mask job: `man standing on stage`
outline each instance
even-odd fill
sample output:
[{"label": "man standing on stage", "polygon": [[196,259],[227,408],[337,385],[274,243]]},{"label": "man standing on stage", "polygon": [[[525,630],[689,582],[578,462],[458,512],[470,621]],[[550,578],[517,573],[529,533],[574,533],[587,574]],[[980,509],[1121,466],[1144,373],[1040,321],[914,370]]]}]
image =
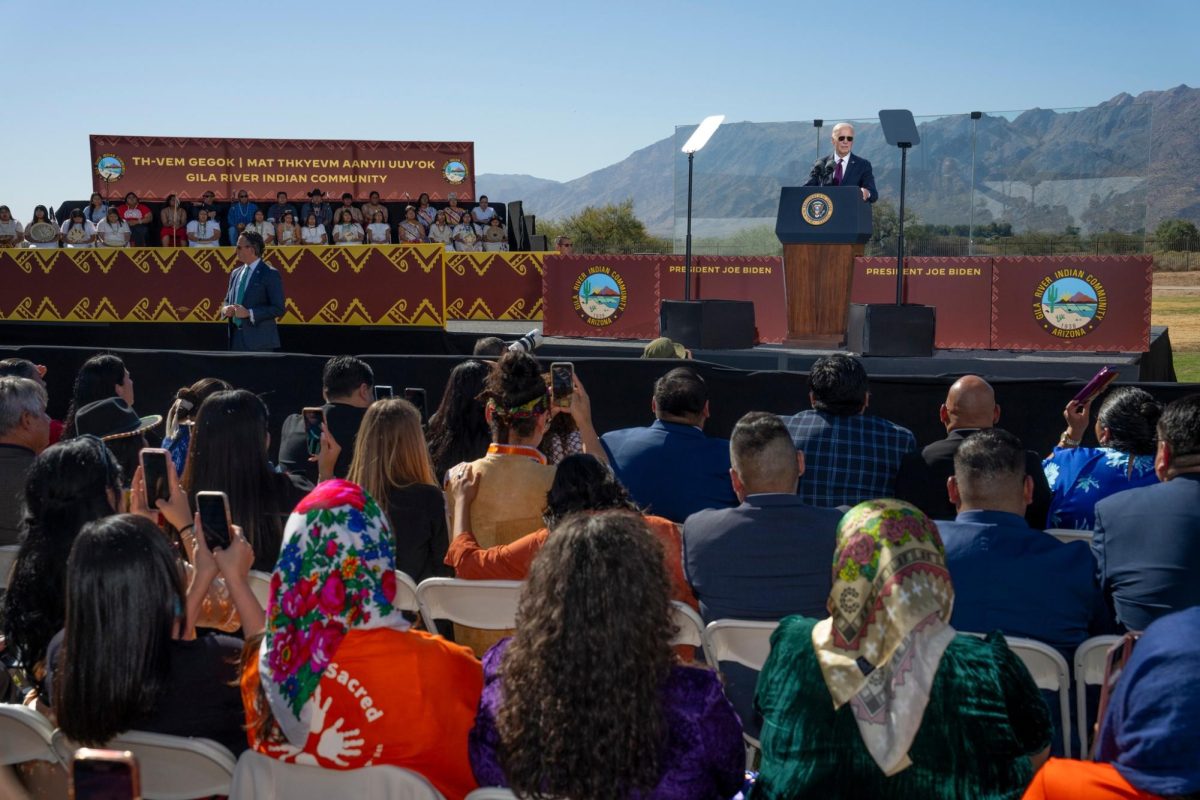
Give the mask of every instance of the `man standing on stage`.
[{"label": "man standing on stage", "polygon": [[850,123],[842,122],[835,125],[832,130],[833,155],[823,157],[815,162],[806,186],[831,186],[856,185],[860,187],[864,201],[874,203],[878,197],[870,162],[851,153],[854,139],[854,128]]},{"label": "man standing on stage", "polygon": [[240,235],[237,240],[236,258],[242,266],[232,271],[221,314],[228,319],[229,348],[236,351],[272,351],[281,348],[276,319],[284,313],[284,297],[280,273],[262,260],[264,241],[261,235],[252,231]]}]

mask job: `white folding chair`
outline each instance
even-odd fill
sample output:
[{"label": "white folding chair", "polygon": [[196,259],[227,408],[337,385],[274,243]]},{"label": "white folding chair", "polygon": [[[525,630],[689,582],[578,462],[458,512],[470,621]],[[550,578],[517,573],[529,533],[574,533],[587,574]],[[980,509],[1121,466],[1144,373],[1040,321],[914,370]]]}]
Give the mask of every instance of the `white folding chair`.
[{"label": "white folding chair", "polygon": [[0,546],[0,590],[7,590],[11,578],[11,574],[16,560],[19,549],[19,545],[7,545],[5,546]]},{"label": "white folding chair", "polygon": [[518,581],[494,580],[470,580],[434,577],[424,580],[415,588],[421,615],[427,627],[433,625],[434,620],[442,619],[473,628],[484,630],[506,630],[515,628],[516,613],[520,594],[523,583]]},{"label": "white folding chair", "polygon": [[34,709],[18,704],[0,704],[0,765],[10,765],[28,761],[46,761],[58,764],[62,763],[53,743],[54,725],[45,717]]},{"label": "white folding chair", "polygon": [[1091,730],[1087,724],[1086,691],[1088,685],[1099,685],[1103,683],[1106,659],[1109,649],[1122,641],[1122,637],[1113,635],[1091,637],[1081,643],[1075,651],[1073,662],[1076,702],[1076,722],[1080,747],[1079,758],[1087,759],[1091,735]]},{"label": "white folding chair", "polygon": [[[732,661],[756,671],[761,671],[770,653],[770,637],[778,626],[778,621],[760,621],[721,619],[710,622],[703,632],[703,649],[707,663],[717,670],[721,661]],[[746,768],[752,768],[756,753],[762,750],[760,740],[744,732],[743,736],[748,746]]]},{"label": "white folding chair", "polygon": [[1090,544],[1093,538],[1093,531],[1089,530],[1081,530],[1054,528],[1052,529],[1046,529],[1046,533],[1053,536],[1062,542],[1082,541]]},{"label": "white folding chair", "polygon": [[287,763],[253,751],[246,751],[239,758],[234,771],[230,800],[324,800],[337,797],[356,798],[386,797],[392,800],[446,800],[429,780],[417,773],[397,766],[384,765],[348,770],[339,770]]},{"label": "white folding chair", "polygon": [[270,593],[270,588],[271,574],[269,573],[256,570],[250,570],[248,576],[248,582],[253,593],[265,611],[268,609]]},{"label": "white folding chair", "polygon": [[[125,750],[133,752],[139,764],[142,795],[146,800],[191,800],[195,798],[229,794],[236,760],[229,750],[217,742],[202,738],[184,737],[140,731],[127,731],[106,743],[106,749]],[[64,763],[69,764],[77,746],[63,735],[61,731],[55,731],[54,746]]]},{"label": "white folding chair", "polygon": [[465,800],[520,800],[511,790],[505,788],[487,787],[477,789],[471,792],[466,796]]},{"label": "white folding chair", "polygon": [[1064,753],[1069,757],[1071,736],[1071,718],[1069,697],[1070,689],[1070,672],[1066,661],[1061,654],[1046,644],[1030,639],[1006,636],[1005,639],[1009,647],[1023,662],[1039,689],[1054,692],[1058,695]]},{"label": "white folding chair", "polygon": [[[396,593],[393,603],[395,607],[402,611],[420,615],[420,610],[417,592],[417,585],[413,578],[403,571],[395,570],[396,582]],[[431,630],[431,623],[426,621],[426,628]]]},{"label": "white folding chair", "polygon": [[671,642],[673,646],[682,646],[703,647],[703,635],[704,627],[703,620],[695,610],[681,601],[671,600],[672,619],[677,629],[676,633]]}]

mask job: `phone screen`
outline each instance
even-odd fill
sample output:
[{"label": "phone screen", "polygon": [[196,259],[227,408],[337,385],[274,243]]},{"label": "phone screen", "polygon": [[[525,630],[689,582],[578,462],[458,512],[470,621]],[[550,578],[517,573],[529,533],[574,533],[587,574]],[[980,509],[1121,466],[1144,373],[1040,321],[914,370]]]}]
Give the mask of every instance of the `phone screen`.
[{"label": "phone screen", "polygon": [[565,407],[570,405],[570,397],[573,393],[574,365],[569,362],[554,362],[551,366],[551,381],[552,395],[559,406]]},{"label": "phone screen", "polygon": [[1112,382],[1119,376],[1119,372],[1106,365],[1087,383],[1073,399],[1073,403],[1081,406],[1091,398],[1101,393]]},{"label": "phone screen", "polygon": [[229,513],[227,496],[222,492],[199,492],[197,496],[197,508],[201,518],[201,522],[208,545],[211,549],[219,547],[224,548],[230,544],[231,539]]},{"label": "phone screen", "polygon": [[136,772],[137,768],[136,762],[127,753],[115,758],[105,758],[98,755],[83,757],[77,756],[72,763],[72,797],[78,800],[136,800],[140,794]]},{"label": "phone screen", "polygon": [[422,388],[408,387],[404,389],[404,398],[410,402],[416,407],[420,414],[422,425],[427,422],[426,390]]},{"label": "phone screen", "polygon": [[373,388],[375,401],[376,400],[391,398],[394,396],[393,386],[389,385],[375,384]]},{"label": "phone screen", "polygon": [[323,409],[314,407],[303,408],[303,415],[305,427],[307,448],[310,455],[316,455],[320,453],[320,445],[324,415]]},{"label": "phone screen", "polygon": [[168,467],[167,462],[168,454],[165,450],[148,448],[140,451],[145,481],[146,500],[148,508],[154,509],[158,499],[169,499],[170,491],[168,481]]}]

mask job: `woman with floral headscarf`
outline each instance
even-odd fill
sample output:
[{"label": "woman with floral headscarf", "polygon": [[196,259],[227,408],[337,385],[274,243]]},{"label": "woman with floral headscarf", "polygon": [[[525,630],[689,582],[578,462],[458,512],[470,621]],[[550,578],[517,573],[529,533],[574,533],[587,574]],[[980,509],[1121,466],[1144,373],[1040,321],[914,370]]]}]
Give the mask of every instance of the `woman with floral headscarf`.
[{"label": "woman with floral headscarf", "polygon": [[916,508],[896,500],[872,500],[853,507],[839,523],[828,619],[786,618],[772,637],[772,650],[758,682],[757,703],[764,717],[762,732],[763,759],[753,798],[834,797],[909,798],[1018,798],[1047,754],[1051,735],[1050,715],[1030,675],[998,633],[983,639],[958,635],[949,624],[954,594],[935,525]]},{"label": "woman with floral headscarf", "polygon": [[396,591],[392,538],[385,516],[368,493],[345,480],[324,481],[298,505],[288,521],[280,557],[272,576],[265,637],[254,653],[248,653],[241,682],[250,742],[257,751],[287,761],[340,769],[387,764],[419,771],[449,798],[461,798],[476,786],[467,757],[467,735],[472,726],[482,686],[481,666],[466,649],[412,629],[393,603]]}]

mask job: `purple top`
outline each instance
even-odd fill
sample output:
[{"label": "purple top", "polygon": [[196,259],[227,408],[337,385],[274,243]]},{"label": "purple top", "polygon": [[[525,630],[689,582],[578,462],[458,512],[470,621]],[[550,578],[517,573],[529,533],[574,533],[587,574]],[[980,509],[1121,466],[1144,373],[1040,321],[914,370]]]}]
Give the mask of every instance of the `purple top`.
[{"label": "purple top", "polygon": [[[672,670],[662,691],[667,737],[661,762],[663,772],[657,785],[650,793],[631,795],[631,800],[698,800],[734,797],[743,788],[745,756],[740,719],[724,695],[717,673],[703,668],[676,665]],[[500,669],[502,658],[510,640],[506,638],[491,648],[483,657],[484,685],[475,724],[469,736],[469,755],[474,775],[481,786],[508,786],[498,755],[499,737],[496,720],[502,699]]]}]

